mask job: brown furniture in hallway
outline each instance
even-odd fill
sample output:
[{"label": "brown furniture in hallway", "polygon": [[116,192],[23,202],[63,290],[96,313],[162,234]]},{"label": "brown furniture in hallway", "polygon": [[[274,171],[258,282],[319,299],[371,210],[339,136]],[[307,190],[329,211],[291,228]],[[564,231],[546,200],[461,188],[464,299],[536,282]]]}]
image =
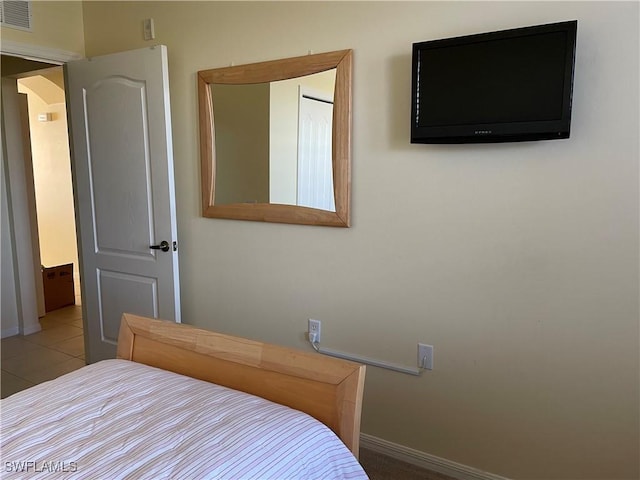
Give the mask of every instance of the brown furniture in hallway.
[{"label": "brown furniture in hallway", "polygon": [[45,301],[45,311],[49,312],[66,306],[75,304],[75,298],[73,272],[73,263],[50,267],[42,267],[43,284]]}]

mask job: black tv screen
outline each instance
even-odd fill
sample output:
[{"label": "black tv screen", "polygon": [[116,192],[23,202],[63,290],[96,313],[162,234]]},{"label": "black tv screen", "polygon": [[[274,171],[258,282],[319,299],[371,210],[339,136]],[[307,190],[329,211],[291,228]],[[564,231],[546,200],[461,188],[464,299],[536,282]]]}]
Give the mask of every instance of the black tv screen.
[{"label": "black tv screen", "polygon": [[413,48],[411,143],[480,143],[568,138],[570,133],[571,108],[577,21],[558,23],[416,43]]}]

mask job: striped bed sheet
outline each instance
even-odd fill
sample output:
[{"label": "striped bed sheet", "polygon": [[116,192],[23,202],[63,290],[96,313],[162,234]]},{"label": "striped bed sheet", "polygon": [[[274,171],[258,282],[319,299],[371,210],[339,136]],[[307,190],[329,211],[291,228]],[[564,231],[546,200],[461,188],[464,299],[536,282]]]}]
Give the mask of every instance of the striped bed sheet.
[{"label": "striped bed sheet", "polygon": [[105,360],[18,393],[1,401],[1,434],[2,478],[111,479],[301,479],[367,479],[365,472],[350,451],[331,430],[305,413],[238,391],[126,360]]}]

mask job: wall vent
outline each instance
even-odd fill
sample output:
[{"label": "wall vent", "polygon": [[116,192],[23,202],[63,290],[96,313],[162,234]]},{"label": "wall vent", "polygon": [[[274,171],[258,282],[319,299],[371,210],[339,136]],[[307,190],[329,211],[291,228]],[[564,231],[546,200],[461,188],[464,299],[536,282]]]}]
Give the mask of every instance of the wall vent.
[{"label": "wall vent", "polygon": [[30,31],[32,30],[31,21],[32,21],[31,4],[31,0],[0,0],[0,23],[3,27],[7,27]]}]

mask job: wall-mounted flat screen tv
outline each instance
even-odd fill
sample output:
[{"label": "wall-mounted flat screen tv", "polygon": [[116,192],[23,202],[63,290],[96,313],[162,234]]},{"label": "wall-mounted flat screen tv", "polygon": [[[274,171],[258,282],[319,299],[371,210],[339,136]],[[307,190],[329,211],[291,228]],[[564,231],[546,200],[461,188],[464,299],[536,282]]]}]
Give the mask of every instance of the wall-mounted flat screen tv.
[{"label": "wall-mounted flat screen tv", "polygon": [[466,36],[414,43],[412,59],[412,90],[411,143],[473,143],[506,142],[569,138],[571,113],[577,21],[562,22]]}]

